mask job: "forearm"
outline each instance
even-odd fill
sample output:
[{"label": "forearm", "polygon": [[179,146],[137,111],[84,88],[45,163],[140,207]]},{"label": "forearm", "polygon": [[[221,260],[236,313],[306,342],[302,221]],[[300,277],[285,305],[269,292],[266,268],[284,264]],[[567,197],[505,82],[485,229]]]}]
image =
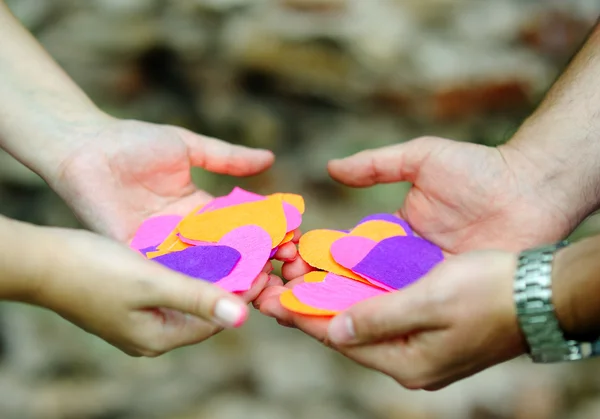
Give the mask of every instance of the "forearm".
[{"label": "forearm", "polygon": [[22,26],[10,12],[5,4],[0,0],[0,145],[22,162],[43,176],[57,164],[61,157],[74,147],[78,137],[72,133],[82,130],[93,129],[93,122],[103,116],[89,99],[43,49],[35,39]]},{"label": "forearm", "polygon": [[554,304],[558,318],[568,337],[584,340],[598,338],[600,332],[600,235],[577,242],[557,252],[553,265],[552,282]]},{"label": "forearm", "polygon": [[509,157],[514,157],[511,162],[518,168],[527,167],[526,174],[533,182],[536,189],[553,197],[555,201],[564,207],[564,211],[572,220],[573,228],[584,218],[600,206],[600,25],[596,25],[586,43],[550,90],[537,110],[527,119],[514,136],[506,145],[501,147]]},{"label": "forearm", "polygon": [[0,300],[11,300],[29,302],[35,301],[35,295],[45,277],[50,275],[50,264],[53,250],[56,251],[56,243],[49,243],[49,235],[45,234],[45,229],[13,220],[0,215],[0,235],[3,239],[0,243]]}]

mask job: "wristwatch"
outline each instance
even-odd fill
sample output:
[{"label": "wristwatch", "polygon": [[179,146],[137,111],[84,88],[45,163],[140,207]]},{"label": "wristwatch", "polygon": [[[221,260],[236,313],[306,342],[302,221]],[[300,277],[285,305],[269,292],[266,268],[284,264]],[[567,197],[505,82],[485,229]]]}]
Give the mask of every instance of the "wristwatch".
[{"label": "wristwatch", "polygon": [[558,243],[524,251],[519,255],[517,270],[514,279],[514,299],[519,324],[529,346],[531,360],[536,363],[548,363],[580,360],[600,354],[600,340],[593,342],[583,342],[566,339],[557,319],[552,301],[552,264],[555,252],[569,244],[565,240]]}]

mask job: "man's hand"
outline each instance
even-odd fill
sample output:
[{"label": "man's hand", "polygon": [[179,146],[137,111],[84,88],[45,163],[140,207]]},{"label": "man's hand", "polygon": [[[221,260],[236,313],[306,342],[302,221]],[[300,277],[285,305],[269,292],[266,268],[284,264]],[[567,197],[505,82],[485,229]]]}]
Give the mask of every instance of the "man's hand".
[{"label": "man's hand", "polygon": [[104,117],[80,134],[75,133],[68,152],[55,159],[55,165],[48,165],[42,172],[47,181],[66,201],[85,224],[95,230],[124,242],[129,241],[142,221],[150,216],[168,213],[184,214],[212,198],[209,194],[196,188],[192,182],[190,171],[193,166],[200,167],[212,172],[236,176],[252,175],[268,169],[275,158],[271,152],[232,145],[219,140],[198,135],[182,128]]},{"label": "man's hand", "polygon": [[[526,352],[526,345],[518,325],[512,297],[512,279],[516,265],[515,254],[495,251],[482,251],[456,256],[440,264],[421,280],[402,290],[361,302],[331,320],[295,314],[283,309],[278,314],[278,320],[283,324],[296,327],[362,365],[378,370],[390,376],[407,388],[436,390],[491,366],[511,359]],[[286,285],[290,288],[303,280],[299,278]],[[263,295],[255,301],[262,307]]]},{"label": "man's hand", "polygon": [[447,252],[455,254],[475,249],[488,248],[516,250],[564,237],[578,224],[573,214],[577,212],[568,206],[573,204],[565,202],[560,190],[552,190],[551,185],[544,185],[545,178],[526,157],[508,144],[499,148],[495,148],[432,137],[424,137],[401,144],[362,152],[347,158],[330,162],[329,171],[333,178],[349,186],[366,187],[381,183],[406,181],[411,182],[412,186],[399,211],[399,215],[410,223],[418,234],[442,247]]},{"label": "man's hand", "polygon": [[[412,186],[398,212],[399,216],[408,221],[419,235],[441,247],[448,255],[479,249],[498,249],[514,251],[561,239],[570,233],[585,215],[575,199],[570,199],[561,186],[555,184],[550,174],[543,173],[530,158],[510,144],[495,148],[432,137],[423,137],[402,144],[365,151],[343,159],[331,161],[328,168],[333,178],[347,185],[355,187],[369,187],[380,183],[411,182]],[[312,269],[298,257],[283,266],[283,276],[289,280],[300,277]]]}]

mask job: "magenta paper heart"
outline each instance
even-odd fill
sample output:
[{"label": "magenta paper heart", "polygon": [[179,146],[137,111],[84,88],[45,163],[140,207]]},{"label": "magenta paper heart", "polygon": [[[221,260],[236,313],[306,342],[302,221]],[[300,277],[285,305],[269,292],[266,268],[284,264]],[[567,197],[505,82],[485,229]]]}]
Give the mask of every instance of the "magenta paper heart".
[{"label": "magenta paper heart", "polygon": [[158,245],[163,242],[165,238],[169,235],[181,220],[183,218],[178,215],[161,215],[159,216],[151,217],[142,223],[136,232],[130,244],[130,248],[141,252],[142,250],[149,251],[149,249]]},{"label": "magenta paper heart", "polygon": [[205,206],[198,211],[198,213],[202,213],[228,207],[245,203],[259,201],[265,199],[265,197],[261,195],[250,192],[238,187],[234,187],[232,191],[227,195],[215,198],[212,200]]},{"label": "magenta paper heart", "polygon": [[225,277],[215,284],[231,292],[244,292],[249,290],[257,276],[261,273],[270,256],[272,240],[269,234],[264,230],[257,226],[250,225],[237,228],[224,236],[219,242],[220,245],[228,246],[235,249],[241,254],[241,258],[230,274]]},{"label": "magenta paper heart", "polygon": [[[381,289],[350,279],[331,273],[327,273],[322,282],[304,282],[299,284],[292,288],[292,292],[297,299],[305,304],[319,309],[340,312],[363,300],[388,293],[388,291]],[[319,274],[319,272],[315,272],[312,274]]]}]

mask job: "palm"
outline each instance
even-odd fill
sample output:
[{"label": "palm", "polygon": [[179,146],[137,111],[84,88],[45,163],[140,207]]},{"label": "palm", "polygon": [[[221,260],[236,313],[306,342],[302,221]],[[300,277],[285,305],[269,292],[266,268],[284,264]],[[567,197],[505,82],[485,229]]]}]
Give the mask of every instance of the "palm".
[{"label": "palm", "polygon": [[452,253],[459,253],[469,250],[483,248],[493,248],[516,250],[559,238],[568,232],[569,227],[566,219],[551,202],[546,202],[532,189],[523,185],[528,179],[520,179],[515,175],[498,149],[471,144],[441,141],[433,147],[416,172],[413,181],[414,185],[407,196],[401,212],[420,234]]},{"label": "palm", "polygon": [[271,164],[263,157],[262,161],[248,161],[254,153],[264,153],[230,145],[216,140],[198,136],[184,129],[133,121],[116,121],[105,126],[97,136],[85,142],[63,162],[56,187],[80,219],[92,228],[122,241],[130,240],[141,222],[150,216],[165,213],[184,214],[210,199],[210,195],[196,188],[191,179],[191,166],[200,166],[216,172],[237,175],[251,174],[263,170]]}]

